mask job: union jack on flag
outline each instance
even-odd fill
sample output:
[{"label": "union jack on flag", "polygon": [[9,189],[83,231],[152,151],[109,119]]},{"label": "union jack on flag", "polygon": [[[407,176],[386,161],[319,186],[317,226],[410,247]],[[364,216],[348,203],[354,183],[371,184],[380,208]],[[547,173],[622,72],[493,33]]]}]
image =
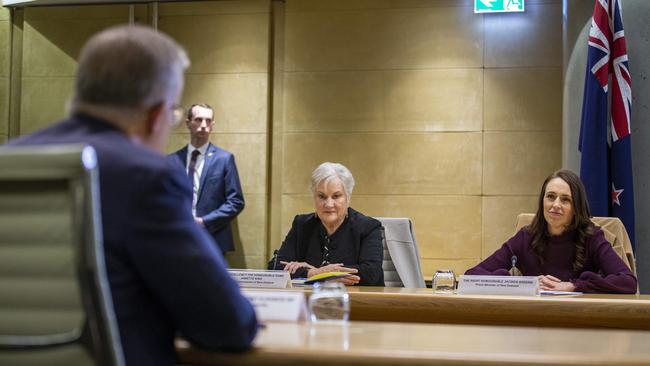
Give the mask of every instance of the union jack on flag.
[{"label": "union jack on flag", "polygon": [[592,214],[596,216],[618,216],[625,226],[633,246],[635,242],[634,227],[634,201],[631,156],[631,131],[630,127],[632,94],[631,87],[631,78],[628,66],[628,58],[621,14],[620,0],[596,0],[589,34],[587,63],[579,145],[581,156],[580,175],[585,185]]}]

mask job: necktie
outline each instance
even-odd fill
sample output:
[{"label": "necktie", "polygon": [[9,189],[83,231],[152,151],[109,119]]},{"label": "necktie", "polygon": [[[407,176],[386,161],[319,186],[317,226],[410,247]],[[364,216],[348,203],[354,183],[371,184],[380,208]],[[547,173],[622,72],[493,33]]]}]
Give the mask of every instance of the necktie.
[{"label": "necktie", "polygon": [[194,150],[191,154],[191,158],[189,163],[188,172],[188,176],[192,182],[192,186],[194,187],[194,178],[196,165],[198,156],[200,155],[200,151],[198,150]]},{"label": "necktie", "polygon": [[330,264],[329,259],[329,254],[330,256],[329,249],[331,242],[331,240],[329,236],[325,235],[323,239],[323,259],[320,267],[325,266]]}]

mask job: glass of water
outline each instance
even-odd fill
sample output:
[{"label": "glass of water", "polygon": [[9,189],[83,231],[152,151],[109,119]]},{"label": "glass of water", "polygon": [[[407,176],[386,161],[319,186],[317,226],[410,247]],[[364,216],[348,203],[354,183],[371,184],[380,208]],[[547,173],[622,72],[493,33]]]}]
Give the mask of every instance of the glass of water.
[{"label": "glass of water", "polygon": [[434,293],[447,294],[451,294],[455,291],[456,283],[455,275],[453,271],[448,269],[443,269],[441,270],[437,270],[433,276],[432,285]]},{"label": "glass of water", "polygon": [[339,282],[328,281],[324,282],[315,283],[309,301],[310,316],[312,322],[343,322],[348,320],[350,309],[349,295],[344,284]]}]

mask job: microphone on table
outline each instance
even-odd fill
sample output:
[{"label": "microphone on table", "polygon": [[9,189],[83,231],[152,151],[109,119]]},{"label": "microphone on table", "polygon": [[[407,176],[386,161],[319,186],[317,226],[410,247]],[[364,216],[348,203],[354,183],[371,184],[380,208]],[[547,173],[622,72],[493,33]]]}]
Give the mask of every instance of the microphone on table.
[{"label": "microphone on table", "polygon": [[275,249],[273,253],[273,269],[275,270],[277,266],[278,257],[279,253],[279,250]]},{"label": "microphone on table", "polygon": [[522,276],[522,272],[516,267],[517,257],[518,256],[514,255],[511,258],[511,269],[509,270],[509,274],[512,276]]}]

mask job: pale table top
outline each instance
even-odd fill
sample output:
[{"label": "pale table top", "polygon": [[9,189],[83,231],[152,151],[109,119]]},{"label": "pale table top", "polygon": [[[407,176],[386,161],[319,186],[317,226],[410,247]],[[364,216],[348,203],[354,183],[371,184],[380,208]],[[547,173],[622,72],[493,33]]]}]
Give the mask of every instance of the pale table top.
[{"label": "pale table top", "polygon": [[258,333],[253,351],[240,354],[230,354],[205,352],[191,348],[186,342],[178,341],[177,348],[180,363],[190,365],[347,365],[490,365],[650,365],[650,332],[630,330],[574,329],[474,325],[396,323],[384,322],[351,322],[347,324],[279,323],[269,323]]}]

